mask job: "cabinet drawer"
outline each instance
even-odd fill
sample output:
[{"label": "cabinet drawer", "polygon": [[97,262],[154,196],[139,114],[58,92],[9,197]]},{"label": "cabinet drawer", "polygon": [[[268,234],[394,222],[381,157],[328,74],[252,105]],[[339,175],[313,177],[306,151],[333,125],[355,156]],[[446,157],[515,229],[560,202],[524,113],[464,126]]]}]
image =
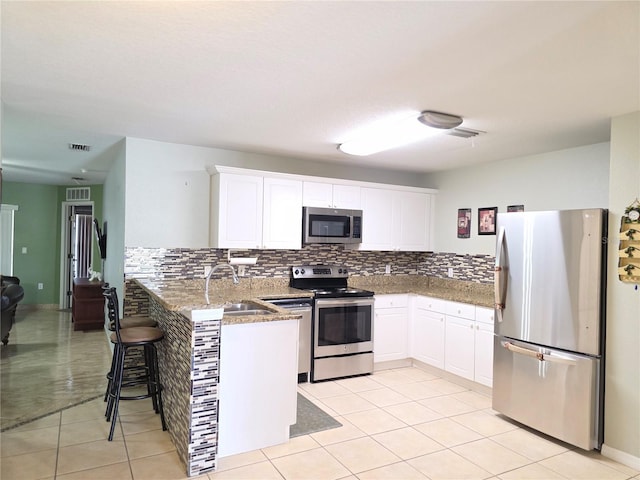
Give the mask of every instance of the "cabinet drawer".
[{"label": "cabinet drawer", "polygon": [[417,296],[415,300],[415,306],[418,308],[434,312],[445,313],[446,311],[446,300],[431,297],[421,296]]},{"label": "cabinet drawer", "polygon": [[446,304],[446,314],[449,315],[472,320],[475,320],[475,313],[476,307],[471,304],[447,301]]},{"label": "cabinet drawer", "polygon": [[476,309],[476,321],[487,324],[494,325],[494,310],[489,308],[477,306]]},{"label": "cabinet drawer", "polygon": [[375,295],[375,308],[385,308],[404,307],[408,307],[408,295],[404,294],[392,294],[388,295]]}]

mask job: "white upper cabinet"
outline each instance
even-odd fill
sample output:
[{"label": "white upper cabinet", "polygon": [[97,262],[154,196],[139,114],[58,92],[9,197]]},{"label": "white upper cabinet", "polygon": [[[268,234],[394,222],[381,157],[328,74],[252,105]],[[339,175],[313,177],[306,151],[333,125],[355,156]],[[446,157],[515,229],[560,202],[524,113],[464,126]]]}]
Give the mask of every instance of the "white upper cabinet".
[{"label": "white upper cabinet", "polygon": [[212,176],[211,188],[211,228],[210,243],[213,248],[282,249],[301,249],[302,201],[302,182],[297,180],[230,173],[220,173]]},{"label": "white upper cabinet", "polygon": [[243,175],[221,173],[211,177],[211,206],[210,243],[213,248],[242,248],[253,249],[258,248],[262,245],[263,203],[263,176]]},{"label": "white upper cabinet", "polygon": [[261,171],[222,166],[208,167],[211,174],[210,217],[210,246],[214,248],[275,249],[300,249],[302,245],[302,206],[363,210],[362,244],[352,246],[361,250],[396,251],[427,251],[431,249],[431,229],[435,190],[415,187],[410,187]]},{"label": "white upper cabinet", "polygon": [[363,213],[363,241],[360,246],[360,250],[415,251],[428,251],[431,247],[431,225],[432,195],[428,193],[381,189],[377,188],[361,188],[361,202]]},{"label": "white upper cabinet", "polygon": [[360,209],[361,200],[360,199],[360,186],[355,186],[307,181],[303,181],[303,206],[330,208]]},{"label": "white upper cabinet", "polygon": [[395,246],[397,250],[406,251],[429,251],[431,244],[430,228],[431,216],[431,195],[423,193],[407,192],[394,192],[394,197],[393,230],[396,234]]},{"label": "white upper cabinet", "polygon": [[393,220],[393,192],[389,190],[385,190],[376,188],[361,188],[361,203],[363,212],[362,225],[362,242],[359,246],[359,250],[394,250],[394,233],[391,228]]},{"label": "white upper cabinet", "polygon": [[275,249],[300,249],[302,236],[302,182],[297,180],[264,177],[264,186],[263,227],[263,237],[262,248]]}]

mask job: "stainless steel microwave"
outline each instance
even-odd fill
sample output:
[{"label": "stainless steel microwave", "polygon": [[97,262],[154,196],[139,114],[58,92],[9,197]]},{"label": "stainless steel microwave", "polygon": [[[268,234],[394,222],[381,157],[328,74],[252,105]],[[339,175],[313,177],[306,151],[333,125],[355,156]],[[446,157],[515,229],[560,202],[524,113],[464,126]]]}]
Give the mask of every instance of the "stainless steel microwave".
[{"label": "stainless steel microwave", "polygon": [[314,243],[330,243],[347,244],[362,243],[362,210],[340,209],[313,207],[303,207],[303,243],[307,244]]}]

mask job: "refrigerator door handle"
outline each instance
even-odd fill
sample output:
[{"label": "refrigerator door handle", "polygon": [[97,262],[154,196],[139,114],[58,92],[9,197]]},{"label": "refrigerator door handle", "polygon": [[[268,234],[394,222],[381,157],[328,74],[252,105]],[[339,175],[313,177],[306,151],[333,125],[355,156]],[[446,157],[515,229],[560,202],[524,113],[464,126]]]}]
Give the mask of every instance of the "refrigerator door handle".
[{"label": "refrigerator door handle", "polygon": [[497,315],[498,323],[503,321],[502,311],[505,307],[506,283],[507,279],[505,275],[506,271],[506,266],[502,264],[502,255],[504,247],[505,229],[501,226],[497,241],[495,266],[494,271],[494,305]]},{"label": "refrigerator door handle", "polygon": [[502,346],[506,349],[514,353],[536,358],[540,361],[546,361],[554,363],[560,363],[570,365],[576,365],[577,362],[571,358],[557,353],[545,353],[521,347],[506,341],[502,341]]}]

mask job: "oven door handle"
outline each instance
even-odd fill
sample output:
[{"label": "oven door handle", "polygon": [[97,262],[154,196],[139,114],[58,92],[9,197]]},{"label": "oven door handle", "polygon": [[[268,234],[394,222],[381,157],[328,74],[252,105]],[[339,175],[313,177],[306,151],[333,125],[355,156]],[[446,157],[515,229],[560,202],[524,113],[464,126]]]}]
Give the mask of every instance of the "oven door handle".
[{"label": "oven door handle", "polygon": [[334,306],[356,306],[360,305],[365,306],[369,305],[373,306],[374,302],[373,297],[338,297],[340,298],[320,299],[316,299],[315,302],[316,308],[322,308]]}]

